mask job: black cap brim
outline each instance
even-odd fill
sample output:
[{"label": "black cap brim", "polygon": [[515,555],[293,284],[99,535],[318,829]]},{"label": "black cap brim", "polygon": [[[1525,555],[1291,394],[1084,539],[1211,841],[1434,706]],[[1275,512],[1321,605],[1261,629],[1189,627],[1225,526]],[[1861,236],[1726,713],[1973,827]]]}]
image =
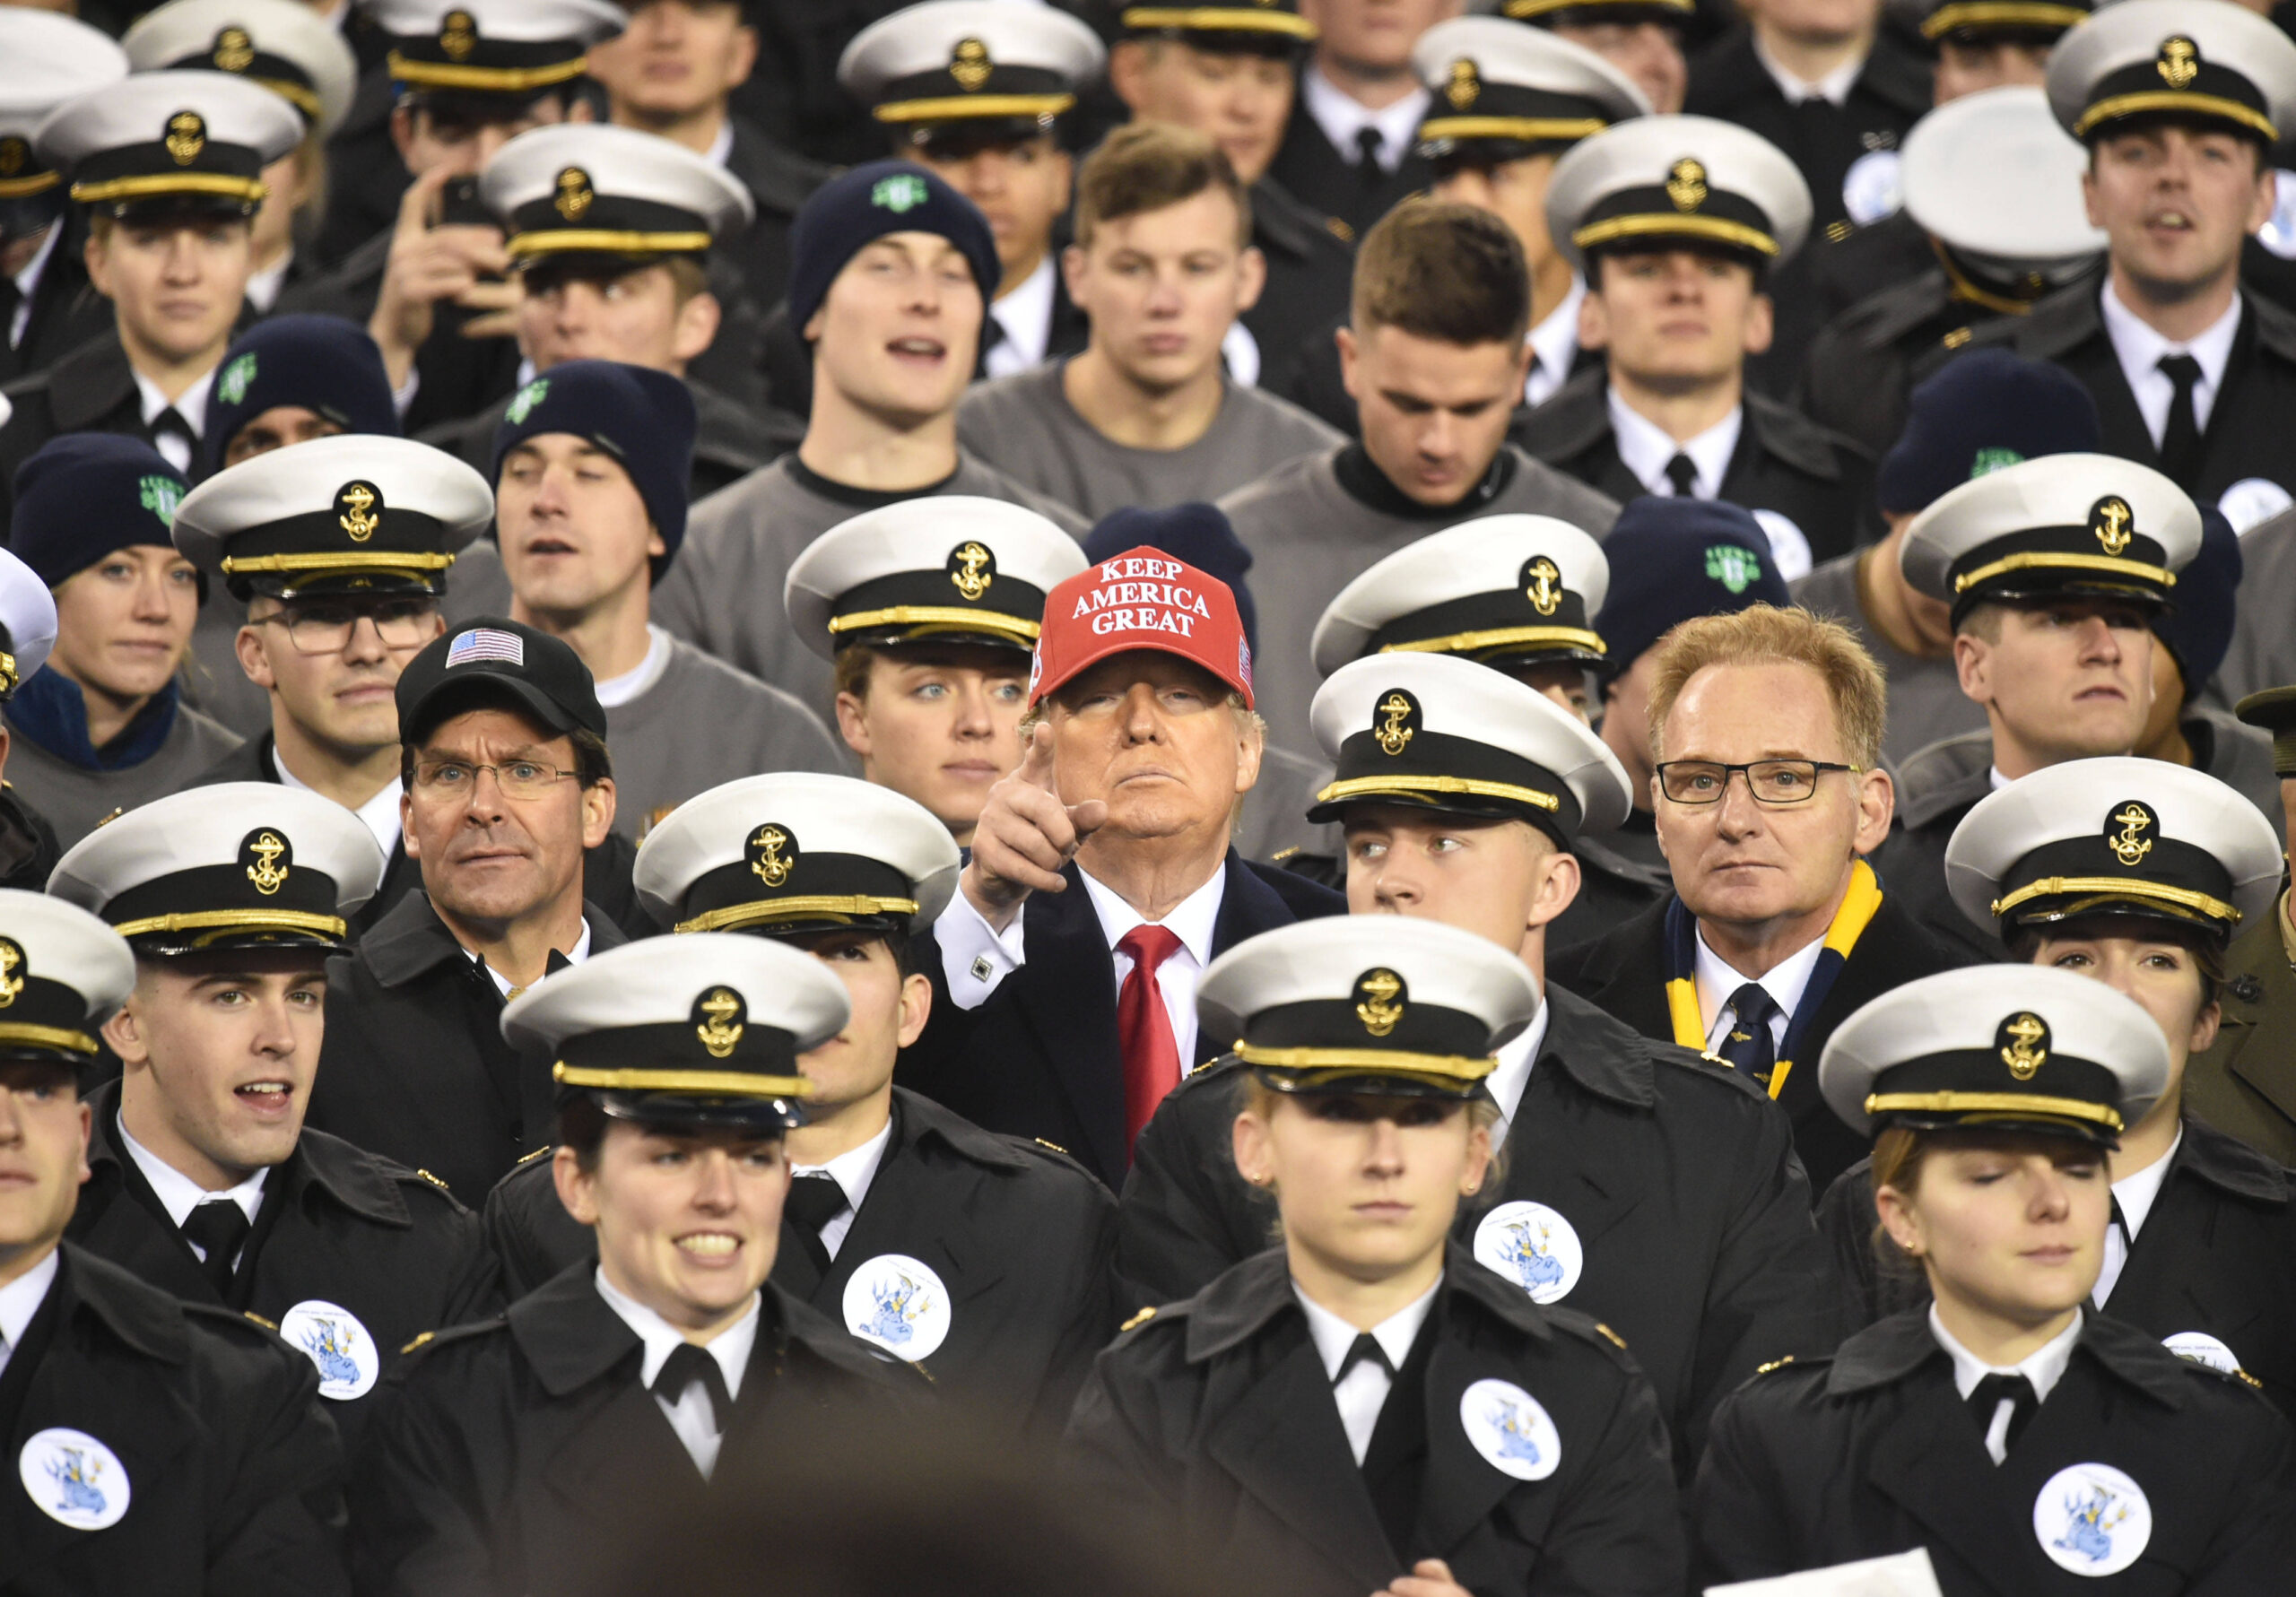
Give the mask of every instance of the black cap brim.
[{"label": "black cap brim", "polygon": [[581,723],[549,695],[524,677],[488,671],[482,665],[460,667],[455,675],[436,684],[411,705],[403,718],[402,742],[412,744],[425,739],[448,719],[474,708],[498,707],[506,699],[553,735],[570,735],[580,728]]}]

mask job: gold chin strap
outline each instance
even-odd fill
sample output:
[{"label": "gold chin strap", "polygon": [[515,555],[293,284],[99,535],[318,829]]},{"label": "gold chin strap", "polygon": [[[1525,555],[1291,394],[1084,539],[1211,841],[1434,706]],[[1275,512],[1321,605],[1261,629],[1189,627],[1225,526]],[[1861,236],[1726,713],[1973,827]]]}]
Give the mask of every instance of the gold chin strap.
[{"label": "gold chin strap", "polygon": [[814,917],[848,919],[878,915],[916,916],[920,905],[914,899],[866,896],[799,896],[726,906],[676,924],[674,930],[678,934],[729,930],[748,925]]},{"label": "gold chin strap", "polygon": [[2239,909],[2208,894],[2151,881],[2105,877],[2072,877],[2054,876],[2036,880],[1992,902],[1991,912],[1997,917],[2034,898],[2074,894],[2098,894],[2107,898],[2152,901],[2196,912],[2236,926],[2243,918]]},{"label": "gold chin strap", "polygon": [[596,1069],[573,1067],[561,1061],[552,1066],[553,1080],[568,1086],[613,1091],[681,1092],[749,1098],[804,1099],[812,1097],[813,1084],[801,1077],[779,1077],[726,1071],[648,1069]]},{"label": "gold chin strap", "polygon": [[1863,1107],[1868,1115],[1895,1113],[1929,1113],[2013,1115],[2026,1114],[2076,1120],[2102,1125],[2118,1133],[2124,1128],[2121,1115],[2110,1107],[2074,1098],[2009,1093],[1975,1093],[1949,1091],[1868,1095]]},{"label": "gold chin strap", "polygon": [[1232,1050],[1239,1060],[1255,1066],[1294,1072],[1370,1072],[1435,1078],[1449,1083],[1466,1085],[1483,1080],[1497,1067],[1495,1056],[1454,1056],[1400,1051],[1314,1047],[1272,1048],[1254,1046],[1239,1040]]},{"label": "gold chin strap", "polygon": [[0,1024],[0,1045],[17,1045],[61,1050],[89,1055],[98,1053],[98,1042],[86,1032],[24,1023]]}]

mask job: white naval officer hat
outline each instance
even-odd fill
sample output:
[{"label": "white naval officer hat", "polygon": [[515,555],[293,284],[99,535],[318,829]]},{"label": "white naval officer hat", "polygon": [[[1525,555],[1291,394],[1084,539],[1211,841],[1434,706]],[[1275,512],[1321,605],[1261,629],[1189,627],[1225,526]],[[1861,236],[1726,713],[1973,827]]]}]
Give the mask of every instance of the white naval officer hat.
[{"label": "white naval officer hat", "polygon": [[500,1033],[514,1047],[549,1051],[561,1102],[570,1095],[595,1094],[611,1115],[648,1123],[731,1125],[768,1132],[802,1123],[798,1105],[813,1089],[798,1071],[797,1057],[835,1037],[850,1020],[850,999],[843,981],[813,956],[767,938],[707,933],[683,937],[651,937],[597,954],[538,981],[505,1006]]},{"label": "white naval officer hat", "polygon": [[2109,1147],[2154,1104],[2167,1087],[2170,1066],[2168,1045],[2157,1023],[2138,1003],[2093,978],[2048,967],[1994,963],[1940,973],[1900,986],[1858,1009],[1832,1034],[1819,1063],[1819,1089],[1837,1116],[1863,1135],[1893,1124],[1923,1131],[1960,1128],[2032,1131],[2073,1136]]},{"label": "white naval officer hat", "polygon": [[117,933],[82,907],[55,897],[20,890],[0,890],[0,989],[9,1000],[0,1011],[0,1059],[53,1059],[76,1067],[94,1063],[100,1054],[97,1030],[133,991],[136,977],[134,952]]},{"label": "white naval officer hat", "polygon": [[248,80],[221,72],[186,69],[141,73],[88,91],[59,105],[45,117],[33,138],[37,153],[48,163],[70,173],[72,199],[124,216],[133,207],[187,207],[250,215],[268,193],[262,169],[293,150],[303,135],[302,119],[283,98]]},{"label": "white naval officer hat", "polygon": [[784,771],[721,784],[680,804],[651,829],[639,849],[632,872],[635,890],[654,918],[683,933],[738,930],[774,934],[811,933],[848,925],[901,929],[930,927],[952,894],[962,861],[946,825],[919,803],[886,787],[841,776]]},{"label": "white naval officer hat", "polygon": [[2045,87],[2056,118],[2077,139],[2100,136],[2120,123],[2154,116],[2216,124],[2272,144],[2296,127],[2296,43],[2265,16],[2228,0],[2122,0],[2099,7],[2090,20],[2065,34],[2049,56]]},{"label": "white naval officer hat", "polygon": [[31,143],[39,125],[56,107],[83,93],[126,78],[129,70],[126,56],[117,43],[91,25],[48,11],[0,6],[0,59],[10,63],[10,70],[0,77],[0,202],[54,190],[62,181],[62,176],[39,158]]},{"label": "white naval officer hat", "polygon": [[1352,803],[1416,806],[1448,814],[1528,820],[1569,851],[1578,836],[1612,830],[1627,818],[1632,803],[1630,780],[1615,755],[1585,723],[1536,690],[1497,670],[1453,656],[1427,654],[1384,654],[1366,656],[1341,667],[1322,684],[1310,706],[1310,723],[1325,754],[1337,763],[1333,781],[1320,791],[1308,818],[1318,823],[1341,819]]},{"label": "white naval officer hat", "polygon": [[1944,493],[1911,522],[1900,550],[1900,573],[1918,593],[1951,603],[1956,625],[1977,603],[1993,601],[2041,601],[2062,596],[2101,596],[2157,605],[2170,600],[2177,575],[2199,551],[2202,529],[2198,509],[2180,487],[2156,470],[2107,454],[2067,453],[2039,457],[1988,472]]},{"label": "white naval officer hat", "polygon": [[1503,513],[1433,533],[1383,558],[1352,580],[1326,607],[1313,633],[1312,655],[1318,673],[1327,676],[1349,661],[1370,653],[1400,651],[1454,654],[1495,665],[1569,661],[1599,664],[1607,652],[1592,622],[1608,595],[1609,568],[1599,543],[1580,528],[1552,516]]},{"label": "white naval officer hat", "polygon": [[626,9],[607,0],[355,0],[361,13],[394,42],[384,65],[395,87],[413,96],[532,98],[580,78],[587,70],[587,48],[624,30]]},{"label": "white naval officer hat", "polygon": [[121,46],[137,72],[179,68],[210,69],[244,77],[286,98],[323,140],[333,135],[347,117],[357,88],[358,62],[341,29],[296,0],[172,0],[142,16],[121,38]]},{"label": "white naval officer hat", "polygon": [[53,650],[58,625],[53,594],[45,582],[14,553],[0,548],[0,704],[12,698],[22,683],[40,669]]},{"label": "white naval officer hat", "polygon": [[232,782],[187,789],[124,812],[91,833],[65,854],[51,876],[48,891],[100,916],[144,954],[174,955],[214,949],[315,944],[329,950],[350,947],[346,920],[377,892],[387,863],[380,846],[357,813],[315,793],[272,783]]},{"label": "white naval officer hat", "polygon": [[1024,135],[1050,128],[1053,119],[1074,106],[1078,91],[1099,77],[1106,64],[1106,49],[1089,23],[1049,5],[1015,4],[1010,0],[923,0],[870,23],[851,39],[838,61],[837,82],[879,121],[903,131],[907,143],[926,143],[937,134],[969,130]]},{"label": "white naval officer hat", "polygon": [[2096,915],[2161,919],[2202,929],[2221,944],[2269,911],[2278,895],[2283,866],[2283,838],[2246,796],[2205,772],[2153,759],[2111,756],[2067,761],[2030,774],[1983,797],[1954,829],[1944,856],[1948,890],[1964,916],[1981,927],[2005,932]]},{"label": "white naval officer hat", "polygon": [[1603,57],[1546,30],[1494,16],[1459,16],[1438,23],[1421,35],[1412,52],[1412,66],[1433,98],[1417,132],[1421,155],[1434,160],[1490,145],[1496,159],[1575,143],[1620,121],[1652,113],[1650,102],[1635,82]]},{"label": "white naval officer hat", "polygon": [[2086,151],[2057,125],[2040,88],[2021,84],[1989,89],[1960,97],[1924,115],[1904,138],[1900,170],[1905,209],[1916,223],[1940,240],[1961,264],[1991,280],[1979,288],[2009,285],[2018,306],[2090,266],[2107,246],[2106,234],[2087,220],[2079,181],[2089,164]]},{"label": "white naval officer hat", "polygon": [[793,562],[785,584],[785,604],[791,624],[805,646],[826,658],[846,645],[938,641],[979,643],[1028,651],[1039,634],[1048,594],[1089,564],[1077,540],[1042,515],[1004,501],[968,495],[935,495],[866,510],[824,532]]},{"label": "white naval officer hat", "polygon": [[486,479],[462,459],[427,444],[383,435],[345,434],[261,455],[220,472],[196,488],[178,504],[171,529],[175,548],[204,572],[221,576],[242,599],[260,590],[281,597],[371,593],[439,594],[457,555],[489,528],[494,500]]},{"label": "white naval officer hat", "polygon": [[1432,920],[1387,916],[1340,916],[1298,923],[1250,938],[1214,959],[1197,986],[1197,1011],[1205,1036],[1227,1045],[1270,1086],[1286,1092],[1360,1092],[1468,1098],[1481,1092],[1499,1049],[1531,1025],[1543,1002],[1539,985],[1517,954],[1474,933]]},{"label": "white naval officer hat", "polygon": [[748,187],[718,164],[658,135],[605,124],[566,123],[529,129],[507,142],[484,168],[479,178],[479,198],[505,224],[508,252],[516,263],[576,253],[650,260],[665,256],[704,256],[715,240],[748,225],[756,212]]},{"label": "white naval officer hat", "polygon": [[1809,188],[1791,160],[1766,139],[1734,124],[1696,115],[1662,115],[1630,118],[1585,140],[1561,157],[1551,178],[1544,205],[1554,247],[1582,273],[1589,252],[1613,247],[1623,250],[1701,247],[1727,250],[1761,265],[1781,265],[1801,248],[1812,221]]}]

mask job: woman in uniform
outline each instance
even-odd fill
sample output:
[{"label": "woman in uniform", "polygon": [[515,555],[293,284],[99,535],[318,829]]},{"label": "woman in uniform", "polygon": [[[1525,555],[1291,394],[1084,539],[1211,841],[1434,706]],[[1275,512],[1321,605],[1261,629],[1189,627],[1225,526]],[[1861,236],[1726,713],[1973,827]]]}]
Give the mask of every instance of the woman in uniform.
[{"label": "woman in uniform", "polygon": [[2168,1353],[2152,1335],[2085,1307],[2103,1261],[2113,1199],[2106,1156],[2167,1089],[2170,1052],[2155,1021],[2135,1001],[2066,970],[1996,964],[1911,982],[1864,1007],[1836,1033],[1820,1062],[1821,1092],[1845,1123],[1874,1135],[1874,1186],[1888,1242],[1923,1268],[1933,1300],[1859,1331],[1830,1358],[1771,1367],[1718,1408],[1693,1496],[1693,1586],[1778,1575],[1925,1548],[1946,1597],[2034,1597],[2062,1593],[2250,1594],[2283,1590],[2296,1562],[2296,1439],[2273,1408],[2236,1376]]},{"label": "woman in uniform", "polygon": [[[1954,831],[1947,851],[1948,882],[1964,914],[2000,931],[2015,959],[2091,976],[2135,999],[2159,1024],[2170,1046],[2169,1082],[2155,1106],[2124,1134],[2109,1160],[2113,1205],[2092,1306],[2151,1333],[2174,1351],[2248,1376],[2285,1411],[2296,1415],[2296,1196],[2291,1174],[2252,1149],[2183,1112],[2185,1062],[2214,1038],[2223,950],[2231,935],[2273,913],[2282,872],[2281,838],[2245,797],[2204,773],[2151,759],[2119,758],[2068,762],[2030,776],[1981,801]],[[1863,1166],[1844,1174],[1822,1204],[1821,1221],[1842,1282],[1841,1306],[1850,1330],[1927,1300],[1924,1275],[1892,1246],[1875,1247],[1872,1180]]]},{"label": "woman in uniform", "polygon": [[1231,1268],[1189,1301],[1142,1314],[1098,1362],[1072,1419],[1068,1439],[1086,1482],[1146,1531],[1181,1538],[1236,1572],[1236,1589],[1335,1597],[1677,1593],[1683,1567],[1678,1503],[1656,1398],[1613,1332],[1573,1311],[1541,1306],[1447,1240],[1459,1203],[1489,1176],[1492,1106],[1483,1088],[1495,1049],[1532,1020],[1539,995],[1520,959],[1469,932],[1429,921],[1346,916],[1297,924],[1248,941],[1213,963],[1198,991],[1202,1020],[1248,1066],[1234,1124],[1233,1154],[1245,1178],[1274,1193],[1283,1244]]}]

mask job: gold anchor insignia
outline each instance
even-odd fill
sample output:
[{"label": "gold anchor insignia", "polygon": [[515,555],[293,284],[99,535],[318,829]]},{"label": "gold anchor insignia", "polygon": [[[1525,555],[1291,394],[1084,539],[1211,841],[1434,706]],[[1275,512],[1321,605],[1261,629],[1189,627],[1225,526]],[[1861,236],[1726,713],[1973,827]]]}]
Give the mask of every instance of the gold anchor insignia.
[{"label": "gold anchor insignia", "polygon": [[568,221],[578,221],[589,210],[595,196],[588,175],[579,168],[569,167],[558,174],[553,208]]},{"label": "gold anchor insignia", "polygon": [[1670,169],[1665,188],[1670,200],[1680,212],[1695,211],[1708,198],[1707,170],[1700,161],[1687,157],[1676,161]]},{"label": "gold anchor insignia", "polygon": [[2004,1023],[2000,1035],[2010,1040],[1999,1049],[2000,1055],[2014,1078],[2021,1081],[2029,1081],[2047,1060],[2048,1029],[2044,1022],[2031,1013],[2022,1013]]},{"label": "gold anchor insignia", "polygon": [[951,76],[964,91],[976,91],[987,82],[994,68],[986,44],[978,39],[967,38],[959,41],[955,47],[948,70]]},{"label": "gold anchor insignia", "polygon": [[340,490],[336,499],[341,527],[354,542],[365,542],[379,525],[379,515],[375,509],[380,497],[372,487],[361,482],[353,482]]},{"label": "gold anchor insignia", "polygon": [[26,982],[22,974],[25,962],[22,947],[13,940],[0,937],[0,1008],[9,1007],[22,992]]},{"label": "gold anchor insignia", "polygon": [[1479,98],[1482,89],[1477,64],[1472,59],[1463,57],[1453,62],[1449,69],[1448,82],[1444,91],[1446,99],[1454,110],[1463,112],[1468,110]]},{"label": "gold anchor insignia", "polygon": [[2156,66],[2161,78],[2173,90],[2182,90],[2190,85],[2196,76],[2199,67],[2198,51],[2191,39],[2179,36],[2168,39],[2161,45]]},{"label": "gold anchor insignia", "polygon": [[250,37],[242,27],[227,27],[218,34],[212,59],[214,65],[224,72],[237,74],[245,73],[254,61],[255,54]]},{"label": "gold anchor insignia", "polygon": [[459,62],[470,55],[477,43],[476,25],[469,12],[457,10],[448,13],[442,22],[439,41],[441,48],[453,60]]},{"label": "gold anchor insignia", "polygon": [[1526,570],[1527,581],[1525,595],[1540,616],[1551,617],[1557,612],[1562,596],[1561,576],[1556,565],[1547,557],[1540,556],[1531,561]]},{"label": "gold anchor insignia", "polygon": [[740,1041],[746,1029],[742,1018],[745,1008],[740,996],[728,988],[719,987],[711,989],[698,1003],[698,1010],[705,1018],[696,1028],[696,1036],[712,1058],[722,1060],[729,1055]]},{"label": "gold anchor insignia", "polygon": [[0,178],[13,178],[24,168],[30,153],[28,143],[21,138],[13,136],[0,140]]},{"label": "gold anchor insignia", "polygon": [[978,542],[970,542],[957,548],[952,557],[951,582],[967,601],[978,601],[991,587],[994,579],[992,554]]},{"label": "gold anchor insignia", "polygon": [[2133,537],[2133,513],[2126,501],[2117,496],[2109,496],[2100,500],[2092,510],[2091,523],[2092,530],[2107,555],[2118,557],[2128,548]]},{"label": "gold anchor insignia", "polygon": [[752,869],[769,888],[778,888],[787,882],[794,865],[794,860],[784,856],[780,851],[791,842],[789,836],[777,826],[769,824],[761,828],[752,839],[752,846],[759,851],[759,857],[752,863]]},{"label": "gold anchor insignia", "polygon": [[0,650],[0,699],[4,699],[13,695],[20,682],[19,666],[15,656],[11,653]]},{"label": "gold anchor insignia", "polygon": [[204,119],[196,112],[181,111],[171,117],[168,122],[164,145],[170,156],[178,166],[187,166],[199,156],[206,143]]},{"label": "gold anchor insignia", "polygon": [[2109,820],[2122,829],[2117,835],[2108,835],[2108,845],[2122,866],[2134,869],[2151,851],[2154,844],[2149,839],[2140,839],[2138,834],[2152,825],[2154,818],[2143,805],[2132,801]]},{"label": "gold anchor insignia", "polygon": [[246,847],[257,856],[257,863],[247,866],[246,874],[260,893],[265,896],[274,895],[291,876],[291,867],[277,863],[288,850],[288,845],[274,832],[265,830],[257,834]]},{"label": "gold anchor insignia", "polygon": [[1357,1016],[1371,1037],[1384,1037],[1392,1033],[1405,1014],[1405,1003],[1397,996],[1405,990],[1402,977],[1387,968],[1375,968],[1360,977],[1355,987],[1361,999],[1354,1007]]},{"label": "gold anchor insignia", "polygon": [[1413,729],[1405,724],[1415,709],[1412,700],[1399,690],[1389,693],[1378,707],[1378,713],[1386,718],[1374,734],[1383,751],[1390,757],[1399,756],[1414,735]]}]

